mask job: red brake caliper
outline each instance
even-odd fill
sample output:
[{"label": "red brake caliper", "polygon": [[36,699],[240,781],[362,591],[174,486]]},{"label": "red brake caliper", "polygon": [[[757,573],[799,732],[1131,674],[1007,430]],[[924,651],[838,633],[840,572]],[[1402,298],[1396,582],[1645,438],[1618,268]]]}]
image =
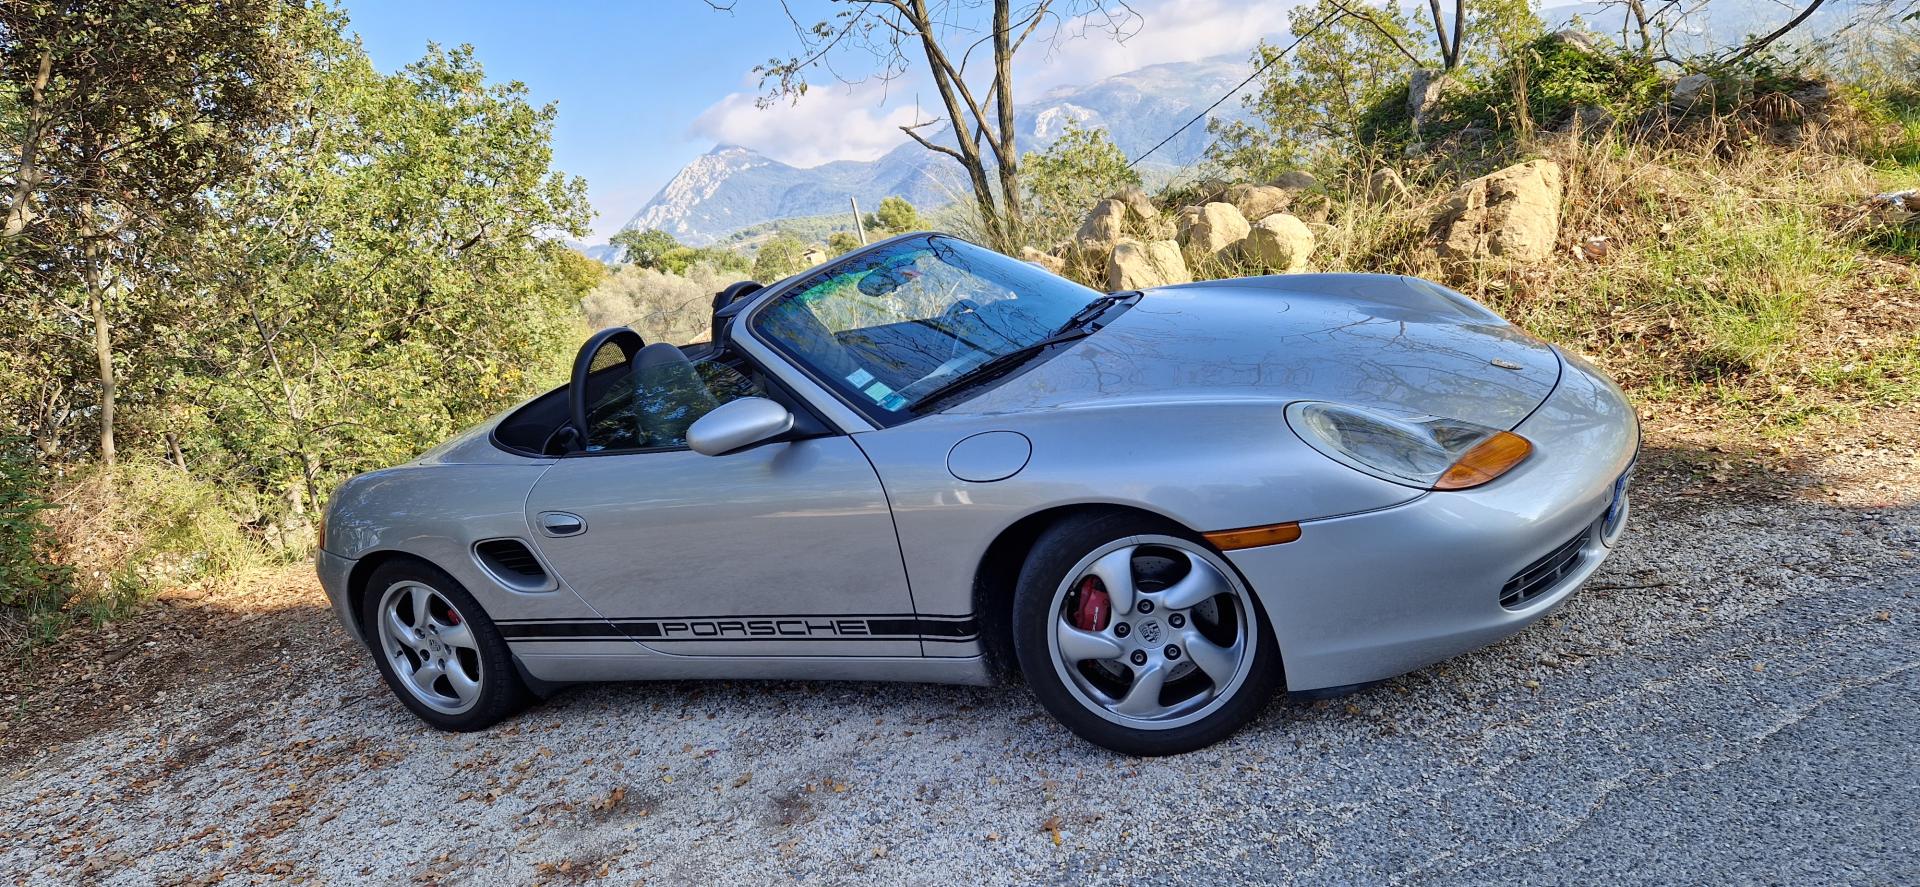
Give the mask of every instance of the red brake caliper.
[{"label": "red brake caliper", "polygon": [[1068,620],[1076,628],[1087,631],[1099,631],[1106,627],[1110,616],[1111,602],[1107,593],[1101,586],[1095,577],[1090,576],[1083,579],[1078,590],[1076,605]]}]

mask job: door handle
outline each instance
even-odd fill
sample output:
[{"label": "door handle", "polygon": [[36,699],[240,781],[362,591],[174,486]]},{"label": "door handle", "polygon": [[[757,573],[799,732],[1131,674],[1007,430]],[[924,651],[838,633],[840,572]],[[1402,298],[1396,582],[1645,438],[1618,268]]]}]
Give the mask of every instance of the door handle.
[{"label": "door handle", "polygon": [[539,515],[539,526],[544,534],[553,537],[562,537],[579,535],[585,532],[587,528],[585,520],[577,515],[564,512],[544,512]]}]

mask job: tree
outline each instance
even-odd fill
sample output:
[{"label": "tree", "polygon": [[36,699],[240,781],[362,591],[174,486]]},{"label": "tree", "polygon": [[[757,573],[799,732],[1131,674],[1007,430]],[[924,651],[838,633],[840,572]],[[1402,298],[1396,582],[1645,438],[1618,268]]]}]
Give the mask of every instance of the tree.
[{"label": "tree", "polygon": [[208,210],[207,189],[240,174],[252,159],[248,148],[258,135],[283,119],[288,53],[277,29],[301,11],[273,0],[228,0],[218,3],[181,4],[167,0],[17,0],[0,4],[0,107],[10,108],[0,160],[7,174],[0,186],[0,265],[21,289],[66,309],[70,324],[90,329],[87,345],[95,362],[98,454],[109,465],[116,459],[116,323],[140,321],[141,281],[172,260]]},{"label": "tree", "polygon": [[759,247],[751,272],[754,279],[767,284],[804,270],[807,265],[802,256],[808,244],[791,234],[782,232],[775,235]]},{"label": "tree", "polygon": [[622,261],[646,268],[660,269],[663,258],[671,251],[682,246],[670,233],[654,229],[625,229],[615,234],[609,241],[612,245],[624,248]]},{"label": "tree", "polygon": [[1424,64],[1410,36],[1411,22],[1397,3],[1378,7],[1349,5],[1348,0],[1321,0],[1313,5],[1297,7],[1289,13],[1291,29],[1300,36],[1288,56],[1284,47],[1262,42],[1255,47],[1252,62],[1259,71],[1258,88],[1242,99],[1250,120],[1216,120],[1208,125],[1216,139],[1207,151],[1210,162],[1237,175],[1261,180],[1308,162],[1310,150],[1342,151],[1357,141],[1367,111],[1397,92],[1404,97],[1406,63]]},{"label": "tree", "polygon": [[852,232],[844,231],[836,231],[829,235],[826,242],[827,248],[830,253],[837,256],[853,251],[861,246],[859,239]]},{"label": "tree", "polygon": [[[1125,0],[1032,0],[1016,12],[1012,0],[834,0],[838,13],[810,27],[801,27],[787,0],[780,0],[789,20],[794,22],[801,52],[786,59],[774,59],[756,69],[767,92],[762,104],[784,98],[796,100],[809,90],[808,74],[820,68],[842,78],[835,56],[865,54],[878,66],[874,75],[887,80],[903,75],[917,60],[931,79],[943,116],[902,126],[901,130],[926,149],[952,158],[965,170],[983,228],[1004,248],[1013,248],[1022,227],[1013,69],[1016,55],[1038,34],[1047,45],[1061,38],[1063,23],[1073,22],[1080,32],[1095,28],[1121,38],[1137,30],[1139,17]],[[973,50],[988,45],[986,77],[966,69]],[[929,137],[920,130],[938,125],[946,130]],[[710,5],[731,10],[732,4],[709,0]]]},{"label": "tree", "polygon": [[1128,158],[1113,142],[1105,128],[1088,129],[1071,122],[1060,137],[1044,151],[1028,153],[1022,161],[1032,218],[1030,228],[1031,239],[1042,244],[1052,243],[1070,234],[1094,201],[1130,186],[1140,186],[1141,178],[1128,164]]},{"label": "tree", "polygon": [[304,23],[305,63],[293,122],[256,147],[260,161],[252,177],[223,188],[215,200],[220,219],[199,237],[196,262],[172,282],[169,297],[222,320],[184,344],[192,360],[179,382],[183,399],[201,413],[195,445],[222,454],[296,514],[316,508],[331,485],[348,474],[407,457],[558,377],[577,331],[576,306],[592,282],[553,235],[583,236],[589,215],[583,182],[550,169],[555,107],[531,105],[521,83],[489,84],[471,49],[430,47],[425,57],[394,75],[379,74],[336,16],[317,12]]},{"label": "tree", "polygon": [[905,233],[922,230],[925,226],[924,221],[916,209],[910,202],[899,196],[888,196],[883,199],[874,213],[869,214],[863,225],[868,229],[893,234]]}]

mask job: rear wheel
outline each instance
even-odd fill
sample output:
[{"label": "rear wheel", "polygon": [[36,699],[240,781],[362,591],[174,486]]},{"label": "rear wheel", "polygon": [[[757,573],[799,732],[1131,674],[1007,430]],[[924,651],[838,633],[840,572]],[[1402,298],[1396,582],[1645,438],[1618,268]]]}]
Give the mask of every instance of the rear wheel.
[{"label": "rear wheel", "polygon": [[438,569],[416,561],[394,561],[377,567],[367,583],[362,609],[363,627],[383,677],[398,698],[423,720],[439,729],[463,732],[484,729],[519,711],[530,697],[513,664],[503,638],[477,602],[454,579]]},{"label": "rear wheel", "polygon": [[1145,516],[1108,514],[1069,518],[1046,531],[1037,541],[1018,583],[1013,621],[1016,650],[1025,677],[1044,707],[1087,741],[1124,753],[1143,755],[1177,754],[1207,746],[1231,734],[1257,715],[1280,683],[1280,657],[1257,603],[1231,566],[1203,542],[1178,527]]}]

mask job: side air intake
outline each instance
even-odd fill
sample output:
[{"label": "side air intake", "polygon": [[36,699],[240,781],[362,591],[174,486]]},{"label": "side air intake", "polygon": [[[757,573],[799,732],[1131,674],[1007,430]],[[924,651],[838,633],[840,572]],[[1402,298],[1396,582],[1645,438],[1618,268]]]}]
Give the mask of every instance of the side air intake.
[{"label": "side air intake", "polygon": [[503,584],[518,590],[544,590],[548,585],[548,575],[539,560],[523,542],[513,539],[497,539],[480,542],[475,547],[476,558],[482,566]]}]

